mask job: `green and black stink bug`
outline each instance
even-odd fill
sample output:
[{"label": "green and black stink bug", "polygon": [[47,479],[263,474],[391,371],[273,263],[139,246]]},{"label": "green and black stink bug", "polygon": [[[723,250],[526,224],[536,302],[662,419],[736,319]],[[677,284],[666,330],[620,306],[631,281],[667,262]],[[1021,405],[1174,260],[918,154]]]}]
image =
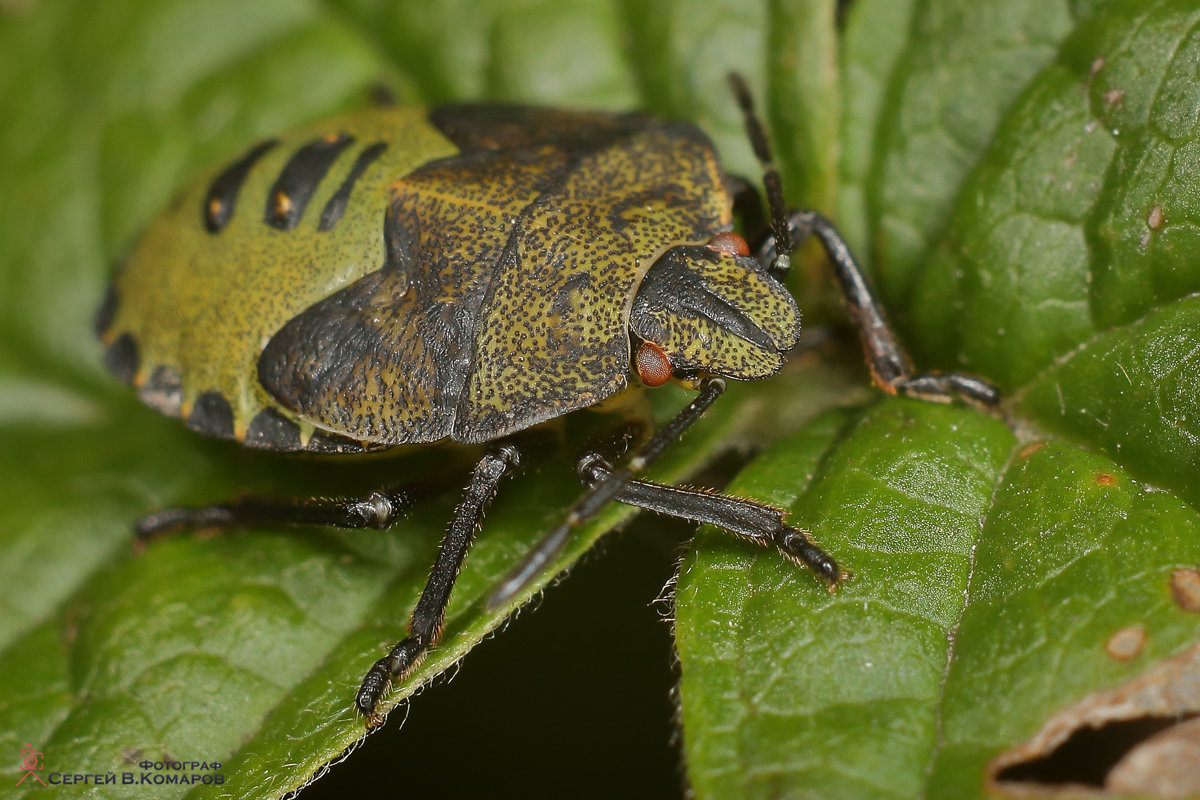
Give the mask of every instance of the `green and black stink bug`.
[{"label": "green and black stink bug", "polygon": [[[786,212],[776,171],[744,83],[733,80],[763,170],[771,221],[756,255],[733,230],[735,203],[761,216],[761,201],[746,183],[724,175],[710,141],[695,126],[638,114],[593,113],[498,105],[452,105],[431,110],[375,108],[336,118],[260,144],[184,193],[147,231],[116,278],[97,322],[110,368],[152,408],[184,419],[193,430],[269,450],[344,453],[438,442],[489,443],[451,522],[405,638],[368,670],[355,702],[370,721],[390,680],[407,674],[437,642],[452,586],[485,507],[520,457],[520,431],[626,393],[674,380],[698,391],[697,398],[615,470],[593,452],[577,462],[588,491],[494,593],[493,604],[504,604],[551,560],[576,525],[613,500],[690,520],[714,523],[809,567],[833,589],[842,576],[836,563],[774,509],[745,500],[634,479],[723,393],[726,379],[755,380],[776,374],[800,335],[800,311],[782,282],[794,243],[815,234],[831,259],[876,382],[886,390],[940,400],[958,397],[989,406],[998,396],[990,384],[963,374],[916,374],[835,227],[815,212]],[[251,520],[383,528],[410,504],[403,490],[387,489],[359,498],[324,500],[245,498],[219,506],[161,509],[137,523],[141,536],[172,528],[230,526]]]}]

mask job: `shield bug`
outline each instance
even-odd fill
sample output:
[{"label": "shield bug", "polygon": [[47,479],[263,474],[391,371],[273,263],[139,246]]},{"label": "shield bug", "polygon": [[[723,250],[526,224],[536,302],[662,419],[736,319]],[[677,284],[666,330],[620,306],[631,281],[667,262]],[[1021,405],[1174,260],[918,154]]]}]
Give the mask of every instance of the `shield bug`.
[{"label": "shield bug", "polygon": [[[733,84],[763,171],[771,223],[757,251],[733,230],[735,205],[762,213],[759,198],[745,183],[724,175],[709,139],[695,126],[647,116],[496,105],[451,105],[431,110],[374,107],[258,144],[185,192],[149,228],[116,278],[97,322],[109,367],[149,405],[200,432],[268,450],[348,453],[445,441],[486,446],[449,527],[406,636],[368,670],[357,695],[356,705],[371,721],[390,680],[407,675],[437,643],[453,583],[487,504],[521,457],[521,432],[569,413],[673,380],[697,391],[696,398],[615,469],[597,452],[580,457],[577,468],[587,488],[581,499],[493,592],[492,606],[505,604],[552,560],[574,528],[612,500],[690,520],[713,523],[811,568],[832,590],[843,576],[836,562],[777,510],[748,500],[660,485],[636,477],[721,396],[727,379],[750,380],[773,376],[800,337],[800,310],[783,284],[794,243],[815,235],[829,255],[876,383],[889,392],[991,405],[998,396],[991,384],[962,374],[916,374],[843,240],[825,217],[809,211],[787,212],[767,142],[742,81]],[[387,528],[411,503],[403,489],[386,489],[336,501],[246,498],[219,505],[162,509],[136,523],[143,537],[172,528],[233,526],[250,520]]]}]

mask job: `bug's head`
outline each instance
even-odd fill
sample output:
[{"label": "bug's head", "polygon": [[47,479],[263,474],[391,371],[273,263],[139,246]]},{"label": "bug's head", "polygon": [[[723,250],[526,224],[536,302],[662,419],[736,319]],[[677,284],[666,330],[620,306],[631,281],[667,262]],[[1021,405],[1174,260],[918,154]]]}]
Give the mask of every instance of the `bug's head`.
[{"label": "bug's head", "polygon": [[723,232],[706,245],[680,245],[667,250],[650,268],[637,291],[631,312],[630,325],[634,336],[633,370],[644,385],[657,386],[672,378],[686,381],[709,375],[745,380],[768,377],[778,371],[784,361],[784,354],[797,343],[800,333],[800,313],[792,295],[751,255],[745,241],[735,234]]}]

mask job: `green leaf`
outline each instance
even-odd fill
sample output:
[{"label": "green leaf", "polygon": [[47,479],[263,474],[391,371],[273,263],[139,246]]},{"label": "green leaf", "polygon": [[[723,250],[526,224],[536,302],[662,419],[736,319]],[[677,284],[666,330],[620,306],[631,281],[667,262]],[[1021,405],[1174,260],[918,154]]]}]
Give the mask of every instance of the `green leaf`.
[{"label": "green leaf", "polygon": [[[959,625],[945,685],[939,747],[935,751],[929,781],[929,796],[962,796],[956,779],[970,763],[975,773],[996,750],[1025,735],[1045,721],[1046,710],[1141,674],[1152,663],[1196,643],[1197,615],[1173,603],[1169,589],[1174,568],[1200,563],[1200,518],[1194,509],[1167,495],[1149,491],[1106,458],[1057,443],[1018,455],[997,491],[975,556],[968,594],[969,603]],[[1130,659],[1106,651],[1115,632],[1139,626],[1146,640]],[[1007,702],[1016,695],[1024,702]]]},{"label": "green leaf", "polygon": [[681,693],[691,777],[700,797],[787,796],[803,787],[814,796],[917,796],[935,732],[937,702],[948,651],[946,634],[960,616],[981,518],[1014,440],[1000,422],[975,412],[908,401],[890,401],[858,415],[824,417],[765,451],[731,488],[789,507],[856,576],[833,597],[775,556],[728,545],[728,537],[705,531],[680,573],[677,636],[683,670]]},{"label": "green leaf", "polygon": [[[996,420],[970,411],[890,400],[860,415],[829,415],[767,449],[739,479],[732,490],[771,499],[809,523],[823,544],[843,557],[857,574],[831,598],[775,557],[732,545],[721,532],[704,531],[680,572],[677,635],[684,673],[680,689],[690,774],[698,796],[983,797],[982,775],[989,759],[1033,734],[1053,709],[1142,673],[1152,663],[1197,642],[1197,616],[1173,603],[1169,589],[1173,569],[1200,562],[1200,514],[1174,497],[1147,490],[1109,459],[1060,443],[1037,443],[1014,453],[1014,436]],[[1134,657],[1124,661],[1105,652],[1110,636],[1137,625],[1145,639]]]},{"label": "green leaf", "polygon": [[1200,504],[1196,439],[1197,421],[1200,417],[1200,397],[1195,390],[1200,383],[1200,338],[1200,298],[1189,297],[1167,305],[1133,324],[1117,327],[1080,346],[1069,358],[1046,371],[1024,392],[1023,408],[1049,428],[1092,444],[1137,472],[1145,480],[1171,490],[1194,505]]},{"label": "green leaf", "polygon": [[[1182,89],[1196,82],[1194,37],[1200,13],[1188,2],[1120,3],[1081,25],[1067,38],[1057,59],[1034,78],[1003,119],[992,144],[962,188],[944,238],[925,265],[909,314],[924,352],[938,363],[957,361],[982,370],[1008,388],[1023,385],[1051,363],[1114,322],[1129,322],[1160,304],[1200,289],[1200,275],[1193,266],[1173,268],[1187,259],[1188,208],[1170,205],[1170,199],[1190,192],[1195,180],[1183,168],[1196,130],[1195,95]],[[1161,174],[1161,196],[1148,197],[1137,167],[1147,157],[1147,139],[1163,140],[1160,156],[1178,146],[1177,180]],[[1145,252],[1135,262],[1114,252],[1113,242],[1134,238]],[[1167,221],[1157,231],[1148,222],[1156,201]]]},{"label": "green leaf", "polygon": [[[474,12],[344,4],[333,13],[301,3],[278,2],[245,12],[238,5],[177,1],[28,10],[3,17],[0,38],[13,64],[44,64],[47,85],[6,81],[0,95],[31,124],[0,131],[5,150],[3,208],[3,442],[0,537],[7,612],[0,627],[0,673],[10,679],[0,700],[1,746],[12,752],[35,740],[52,770],[141,777],[140,761],[170,758],[223,762],[224,787],[194,787],[195,795],[280,796],[301,786],[362,739],[365,728],[351,706],[358,681],[383,647],[396,639],[423,584],[457,492],[441,493],[388,535],[251,529],[211,539],[180,538],[134,552],[128,526],[139,513],[169,503],[205,503],[242,493],[349,494],[428,472],[428,456],[344,463],[272,458],[198,437],[138,406],[104,374],[90,324],[113,261],[190,174],[258,138],[366,99],[370,85],[385,81],[402,97],[433,99],[474,96],[619,107],[638,105],[645,81],[625,65],[619,44],[637,8],[499,4]],[[391,708],[455,662],[504,620],[483,608],[482,597],[579,493],[567,450],[504,487],[456,588],[443,643],[413,678],[387,698]],[[728,446],[796,425],[849,388],[841,371],[817,366],[782,379],[771,393],[735,391],[662,467],[667,480],[695,471]],[[725,139],[736,142],[749,174],[756,172],[723,78],[738,62],[707,62],[712,90],[673,91],[689,116],[704,116],[693,100],[706,97]],[[566,567],[630,512],[614,508],[577,537],[559,564]],[[712,37],[711,43],[766,36],[767,15]],[[458,486],[471,463],[442,449],[447,486]],[[561,49],[578,67],[548,72],[539,66]],[[98,789],[105,796],[144,796],[144,785]],[[659,399],[664,414],[685,402],[677,391]],[[439,69],[415,42],[438,42]],[[696,56],[659,47],[681,69]],[[162,795],[183,796],[188,786],[155,786]],[[478,63],[477,83],[461,82]]]},{"label": "green leaf", "polygon": [[[906,52],[896,59],[897,7],[887,16],[865,2],[854,11],[843,54],[849,91],[844,133],[856,154],[874,136],[873,169],[861,195],[862,161],[844,163],[850,232],[868,227],[881,280],[892,298],[914,297],[901,311],[919,361],[968,366],[1016,390],[1005,414],[1013,432],[976,413],[894,401],[821,419],[764,451],[731,490],[768,499],[786,508],[856,575],[829,599],[770,555],[732,544],[718,531],[704,531],[680,571],[676,628],[684,741],[691,782],[699,797],[982,797],[998,792],[1052,795],[1066,783],[1106,785],[1145,742],[1142,734],[1117,743],[1105,725],[1196,712],[1183,686],[1194,679],[1200,619],[1176,582],[1200,564],[1198,500],[1197,323],[1191,149],[1199,106],[1194,3],[1013,4],[918,2]],[[1116,746],[1111,756],[1036,763],[1078,735],[1079,748]],[[1128,698],[1148,684],[1172,698],[1158,705]],[[1152,795],[1147,783],[1123,791]]]},{"label": "green leaf", "polygon": [[[928,0],[918,3],[907,30],[907,46],[893,69],[875,133],[875,145],[867,194],[875,261],[889,299],[898,304],[907,297],[915,275],[928,251],[946,229],[947,216],[963,180],[986,149],[1005,110],[1030,79],[1053,58],[1059,42],[1070,29],[1073,9],[1069,0],[987,0],[970,4],[953,0]],[[881,38],[892,42],[898,21],[879,19],[871,25],[871,44]],[[871,58],[865,51],[859,63]],[[884,54],[894,46],[884,45]]]},{"label": "green leaf", "polygon": [[[822,348],[763,385],[736,387],[662,463],[656,477],[673,482],[769,443],[733,489],[789,509],[855,576],[836,596],[777,555],[705,530],[683,564],[676,596],[684,760],[696,796],[979,796],[994,758],[1031,739],[1053,713],[1141,674],[1194,643],[1199,619],[1171,599],[1171,571],[1195,568],[1197,425],[1195,219],[1196,13],[1191,2],[859,0],[839,33],[833,0],[493,2],[102,0],[85,4],[0,4],[0,241],[0,686],[0,751],[13,755],[0,780],[17,782],[16,755],[27,741],[45,751],[48,769],[74,774],[140,773],[140,760],[221,761],[224,786],[155,785],[155,796],[280,797],[303,786],[365,735],[351,702],[365,668],[402,634],[473,456],[447,448],[370,459],[285,459],[203,439],[140,406],[106,374],[90,329],[112,265],[188,177],[258,138],[366,101],[379,84],[407,103],[477,98],[648,110],[701,123],[734,174],[759,175],[724,77],[735,69],[747,75],[761,102],[790,200],[832,211],[873,264],[922,364],[966,365],[1013,391],[1003,417],[897,399],[845,408],[866,398],[854,348]],[[460,576],[441,647],[386,700],[390,709],[450,668],[505,621],[481,599],[579,494],[571,458],[603,421],[583,417],[565,425],[566,448],[506,483]],[[431,473],[447,485],[389,533],[255,527],[212,538],[182,537],[134,551],[128,525],[139,513],[168,504],[212,502],[245,493],[346,495]],[[632,512],[612,507],[578,533],[555,567],[565,569]],[[1107,653],[1109,638],[1138,625],[1145,641],[1128,661]],[[659,420],[687,401],[682,391],[656,393]],[[95,796],[147,796],[144,785],[95,787]],[[482,711],[469,724],[506,730]],[[823,313],[819,291],[804,304],[810,316]],[[51,794],[25,783],[20,796]]]},{"label": "green leaf", "polygon": [[873,254],[869,245],[871,220],[867,207],[874,148],[880,132],[879,119],[883,112],[889,78],[905,51],[914,12],[918,4],[915,0],[860,0],[850,6],[841,48],[841,69],[845,90],[841,137],[842,145],[839,164],[840,180],[837,202],[837,220],[842,234],[861,260],[867,261]]}]

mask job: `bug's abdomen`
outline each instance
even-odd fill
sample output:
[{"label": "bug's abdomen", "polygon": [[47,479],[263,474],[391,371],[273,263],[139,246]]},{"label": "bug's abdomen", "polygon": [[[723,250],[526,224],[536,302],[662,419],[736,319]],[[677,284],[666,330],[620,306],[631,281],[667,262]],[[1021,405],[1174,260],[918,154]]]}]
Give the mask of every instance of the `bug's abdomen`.
[{"label": "bug's abdomen", "polygon": [[321,432],[281,404],[258,383],[257,363],[264,346],[289,320],[367,274],[379,270],[385,262],[383,224],[390,183],[431,159],[453,154],[457,149],[428,120],[424,110],[372,109],[327,121],[257,145],[187,190],[150,226],[116,279],[99,323],[113,371],[137,388],[142,399],[160,412],[184,418],[197,431],[272,449],[352,450],[360,446],[351,440]]}]

